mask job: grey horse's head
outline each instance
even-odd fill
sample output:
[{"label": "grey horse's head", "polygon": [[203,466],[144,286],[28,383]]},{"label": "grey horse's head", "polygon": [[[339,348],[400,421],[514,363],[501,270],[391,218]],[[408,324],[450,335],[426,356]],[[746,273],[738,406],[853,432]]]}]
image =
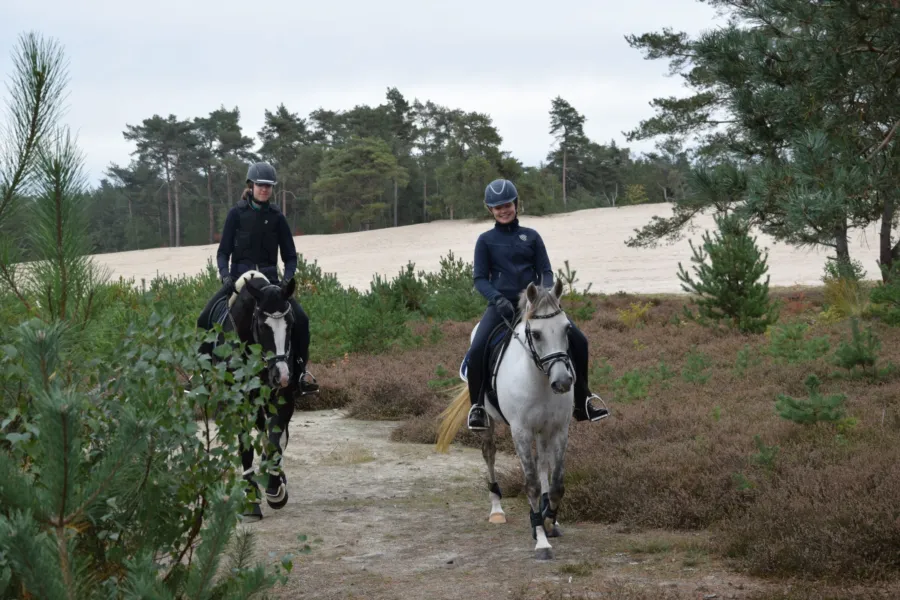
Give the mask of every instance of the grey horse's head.
[{"label": "grey horse's head", "polygon": [[562,282],[557,279],[552,290],[530,284],[521,295],[519,301],[520,312],[523,316],[528,347],[535,363],[547,375],[552,390],[560,394],[568,392],[574,382],[574,374],[568,352],[568,334],[571,324],[567,316],[560,306],[560,301],[563,291]]}]

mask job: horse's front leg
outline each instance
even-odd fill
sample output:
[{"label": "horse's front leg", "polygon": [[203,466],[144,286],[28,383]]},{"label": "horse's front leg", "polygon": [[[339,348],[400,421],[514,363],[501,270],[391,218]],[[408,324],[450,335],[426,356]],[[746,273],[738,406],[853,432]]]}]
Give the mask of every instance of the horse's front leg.
[{"label": "horse's front leg", "polygon": [[482,454],[487,466],[487,470],[489,489],[489,495],[491,502],[491,512],[489,516],[489,523],[502,524],[507,522],[506,517],[501,505],[502,492],[496,480],[495,465],[496,450],[494,421],[490,419],[488,429],[482,432]]},{"label": "horse's front leg", "polygon": [[[551,484],[550,483],[550,474],[553,470],[552,453],[547,450],[547,444],[538,435],[537,440],[539,449],[538,454],[539,471],[541,486],[541,502],[540,511],[542,515],[546,516],[549,508]],[[553,523],[549,525],[545,522],[545,528],[548,538],[561,537],[562,532],[553,510]]]},{"label": "horse's front leg", "polygon": [[542,509],[543,527],[551,537],[557,537],[561,534],[557,520],[557,514],[565,491],[564,482],[564,468],[568,437],[568,428],[561,428],[556,434],[546,439],[544,444],[539,445],[539,455],[543,455],[549,467],[549,493]]},{"label": "horse's front leg", "polygon": [[533,537],[536,541],[535,556],[536,560],[548,560],[553,558],[552,548],[548,540],[542,524],[543,519],[540,508],[540,501],[541,491],[539,475],[535,458],[532,452],[533,437],[531,432],[521,429],[515,429],[512,433],[513,441],[523,469],[526,492],[531,510],[530,517]]},{"label": "horse's front leg", "polygon": [[268,505],[274,509],[284,508],[288,501],[287,479],[283,467],[283,452],[282,439],[288,441],[288,427],[293,411],[293,405],[290,399],[279,393],[277,409],[276,414],[268,414],[267,433],[268,448],[271,452],[271,461],[267,471],[269,475],[265,492]]}]

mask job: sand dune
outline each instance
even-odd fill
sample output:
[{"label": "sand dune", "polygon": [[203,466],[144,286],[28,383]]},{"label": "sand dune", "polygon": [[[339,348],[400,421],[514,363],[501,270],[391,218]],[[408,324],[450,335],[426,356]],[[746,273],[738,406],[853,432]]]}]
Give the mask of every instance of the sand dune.
[{"label": "sand dune", "polygon": [[[688,266],[691,254],[687,239],[674,244],[651,249],[630,249],[623,244],[637,228],[647,223],[653,215],[667,216],[671,206],[664,204],[594,209],[541,217],[522,216],[521,224],[537,229],[545,241],[554,270],[562,267],[565,259],[576,270],[580,289],[592,282],[592,291],[610,293],[622,290],[638,293],[668,293],[680,291],[680,283],[676,276],[678,261]],[[479,234],[491,226],[489,221],[440,221],[430,223],[373,231],[332,235],[308,235],[295,238],[296,249],[309,260],[315,259],[325,272],[333,272],[344,285],[367,289],[374,274],[393,276],[411,260],[418,269],[431,271],[439,268],[439,258],[450,250],[468,261],[472,261],[474,245]],[[96,260],[110,269],[113,276],[149,280],[158,274],[171,276],[196,274],[204,268],[207,260],[216,256],[217,244],[166,249],[154,249],[97,255]],[[769,261],[772,284],[782,286],[819,284],[827,253],[825,249],[813,251],[795,249],[760,235],[757,243],[769,249]],[[852,255],[863,262],[870,278],[877,277],[877,228],[873,227],[852,238]],[[696,220],[697,230],[688,237],[698,241],[703,230],[714,226],[712,217],[705,216]]]}]

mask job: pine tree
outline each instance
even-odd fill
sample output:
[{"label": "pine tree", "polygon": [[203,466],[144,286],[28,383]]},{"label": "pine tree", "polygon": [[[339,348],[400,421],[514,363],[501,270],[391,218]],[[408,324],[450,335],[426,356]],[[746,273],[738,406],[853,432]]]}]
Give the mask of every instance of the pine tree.
[{"label": "pine tree", "polygon": [[[671,72],[682,74],[694,93],[686,98],[658,98],[652,101],[658,113],[627,134],[628,141],[657,138],[696,141],[699,165],[731,165],[742,172],[748,184],[733,206],[752,218],[761,231],[793,245],[831,247],[840,261],[850,258],[848,239],[851,230],[881,222],[880,262],[887,266],[900,256],[900,245],[891,236],[900,198],[897,130],[900,122],[900,70],[895,54],[900,40],[896,5],[889,2],[814,2],[702,0],[721,9],[729,22],[695,37],[670,30],[627,37],[631,46],[642,50],[647,58],[668,60]],[[643,246],[664,238],[677,237],[694,216],[705,209],[723,210],[709,196],[691,194],[676,200],[672,217],[654,220],[628,243]]]},{"label": "pine tree", "polygon": [[870,325],[863,334],[860,330],[858,318],[852,318],[851,323],[851,338],[848,342],[843,340],[834,354],[834,363],[839,366],[852,372],[859,366],[864,372],[868,368],[873,378],[876,373],[875,365],[877,360],[877,353],[881,346],[880,340],[874,334]]},{"label": "pine tree", "polygon": [[781,417],[799,424],[814,424],[818,422],[836,422],[841,420],[845,414],[844,403],[847,397],[842,394],[836,394],[824,396],[819,392],[820,380],[814,375],[809,375],[805,382],[809,395],[809,399],[796,399],[785,394],[779,394],[775,404],[776,410]]},{"label": "pine tree", "polygon": [[[725,321],[743,332],[760,333],[777,320],[777,310],[769,295],[769,276],[763,281],[759,281],[768,270],[767,256],[761,255],[754,238],[749,235],[749,226],[735,215],[716,217],[718,229],[711,238],[708,231],[702,237],[702,246],[698,248],[691,242],[693,268],[696,280],[688,274],[680,262],[678,275],[684,291],[699,295],[697,302],[700,322]],[[693,317],[686,307],[687,316]]]}]

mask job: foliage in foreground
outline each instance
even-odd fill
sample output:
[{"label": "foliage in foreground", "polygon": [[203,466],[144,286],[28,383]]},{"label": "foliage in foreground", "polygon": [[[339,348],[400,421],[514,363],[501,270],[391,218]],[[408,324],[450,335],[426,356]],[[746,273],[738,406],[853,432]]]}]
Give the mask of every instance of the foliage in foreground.
[{"label": "foliage in foreground", "polygon": [[[16,329],[16,343],[0,348],[0,397],[5,414],[0,431],[0,585],[1,597],[80,598],[245,598],[274,585],[291,565],[289,556],[272,570],[250,562],[250,544],[234,535],[244,498],[239,466],[239,435],[261,451],[264,438],[250,428],[257,408],[269,397],[264,387],[255,405],[245,402],[246,393],[261,386],[255,375],[262,360],[255,347],[247,360],[236,354],[229,358],[234,374],[195,355],[199,336],[154,315],[144,327],[129,330],[110,361],[73,362],[67,348],[74,332],[64,323],[25,322]],[[190,391],[183,389],[188,376],[196,382]],[[229,552],[228,568],[220,569]]]}]

